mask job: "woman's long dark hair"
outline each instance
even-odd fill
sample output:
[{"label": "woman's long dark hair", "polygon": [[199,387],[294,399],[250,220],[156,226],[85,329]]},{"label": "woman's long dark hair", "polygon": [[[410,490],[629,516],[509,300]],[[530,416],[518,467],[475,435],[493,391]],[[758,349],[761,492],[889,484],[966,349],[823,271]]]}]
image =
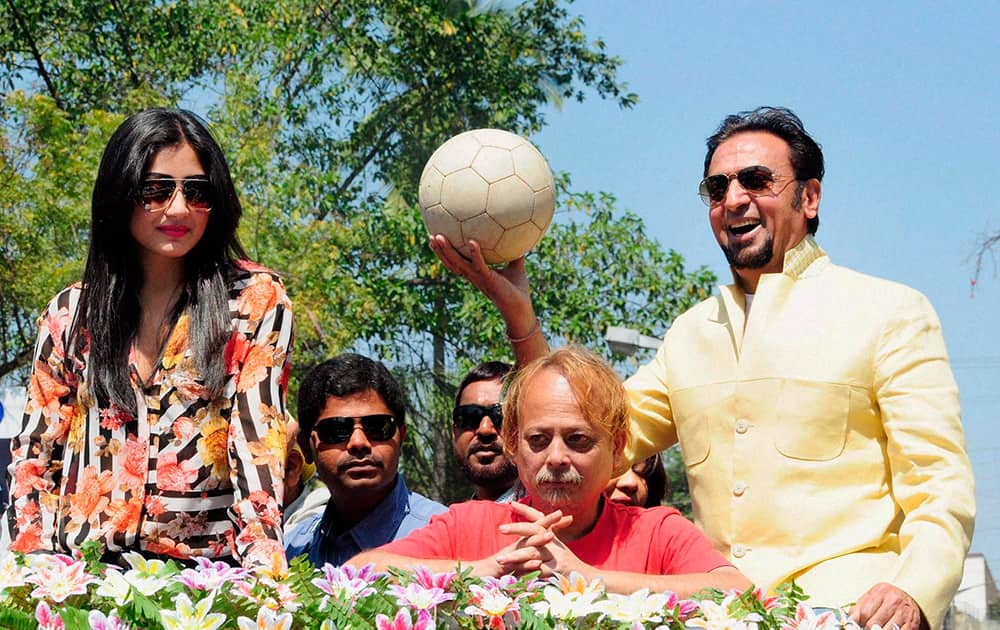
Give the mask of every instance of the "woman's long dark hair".
[{"label": "woman's long dark hair", "polygon": [[[99,406],[114,404],[135,414],[137,408],[128,365],[129,349],[137,334],[140,317],[139,295],[143,277],[137,247],[129,228],[141,182],[157,152],[187,143],[196,153],[215,191],[206,232],[184,259],[184,288],[172,318],[188,307],[190,313],[189,344],[207,390],[217,396],[225,382],[224,349],[230,335],[231,322],[228,304],[228,281],[245,253],[235,232],[242,212],[223,153],[202,120],[187,110],[153,108],[129,116],[114,133],[103,153],[93,192],[90,243],[83,281],[83,289],[70,337],[71,355],[89,345],[89,387]],[[89,340],[80,336],[86,330]]]}]

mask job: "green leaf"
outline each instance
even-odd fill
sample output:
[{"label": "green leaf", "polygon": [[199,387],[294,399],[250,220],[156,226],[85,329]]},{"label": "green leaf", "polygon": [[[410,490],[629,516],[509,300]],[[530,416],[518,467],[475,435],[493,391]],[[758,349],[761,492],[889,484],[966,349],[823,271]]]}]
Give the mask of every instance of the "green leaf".
[{"label": "green leaf", "polygon": [[0,628],[15,630],[35,630],[37,627],[37,622],[33,616],[19,610],[10,607],[2,606],[0,609]]}]

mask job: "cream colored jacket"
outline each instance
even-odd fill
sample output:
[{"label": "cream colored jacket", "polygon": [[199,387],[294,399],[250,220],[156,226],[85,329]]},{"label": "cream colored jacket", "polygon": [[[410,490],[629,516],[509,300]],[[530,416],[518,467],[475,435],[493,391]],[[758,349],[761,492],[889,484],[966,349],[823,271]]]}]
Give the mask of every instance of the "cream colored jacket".
[{"label": "cream colored jacket", "polygon": [[783,273],[762,275],[748,317],[743,292],[732,284],[676,319],[655,358],[627,381],[634,411],[632,451],[639,458],[679,441],[689,481],[696,520],[721,552],[758,585],[770,588],[793,578],[810,596],[812,606],[840,606],[852,603],[877,582],[890,582],[916,599],[933,628],[938,628],[960,581],[964,558],[972,535],[975,509],[973,478],[965,447],[958,397],[937,316],[925,297],[908,287],[835,266],[810,236],[786,254]]}]

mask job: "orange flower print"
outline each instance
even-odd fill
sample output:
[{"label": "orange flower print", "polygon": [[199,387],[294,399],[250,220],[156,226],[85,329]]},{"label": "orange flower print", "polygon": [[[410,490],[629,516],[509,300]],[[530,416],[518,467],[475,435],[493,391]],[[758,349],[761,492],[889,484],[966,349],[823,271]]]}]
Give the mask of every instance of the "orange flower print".
[{"label": "orange flower print", "polygon": [[238,331],[234,331],[227,344],[224,355],[227,375],[231,375],[236,374],[240,371],[240,367],[243,363],[250,348],[250,344],[245,335]]},{"label": "orange flower print", "polygon": [[47,512],[53,512],[60,511],[61,499],[59,492],[44,492],[44,491],[39,494],[39,503],[43,510]]},{"label": "orange flower print", "polygon": [[190,320],[186,310],[178,319],[164,349],[162,364],[165,369],[172,369],[177,366],[183,357],[188,344]]},{"label": "orange flower print", "polygon": [[40,523],[41,519],[39,507],[36,502],[32,501],[18,507],[17,522],[18,534],[13,541],[9,549],[17,552],[28,553],[43,548],[41,537],[42,532]]},{"label": "orange flower print", "polygon": [[[71,423],[76,415],[73,405],[60,405],[56,416],[50,416],[46,417],[47,426],[41,437],[43,441],[65,443],[71,427]],[[73,446],[78,449],[82,427],[77,427],[77,434],[73,436],[76,441]]]},{"label": "orange flower print", "polygon": [[64,426],[69,428],[66,443],[69,448],[75,452],[79,452],[83,445],[86,423],[86,411],[82,405],[77,404],[75,405],[63,405],[60,410],[60,414],[63,419]]},{"label": "orange flower print", "polygon": [[254,458],[253,465],[267,465],[272,476],[276,478],[283,478],[284,463],[287,455],[286,435],[283,427],[271,426],[262,439],[258,441],[249,442],[248,447]]},{"label": "orange flower print", "polygon": [[189,460],[177,461],[177,452],[161,452],[157,459],[157,485],[161,490],[182,492],[191,490],[191,484],[198,480],[198,467]]},{"label": "orange flower print", "polygon": [[29,528],[32,526],[40,526],[41,512],[38,501],[29,501],[18,507],[15,514],[15,519],[19,530]]},{"label": "orange flower print", "polygon": [[256,322],[262,319],[265,314],[277,304],[280,287],[269,274],[261,273],[253,276],[249,284],[241,293],[236,303],[237,308],[242,315],[247,316],[250,322]]},{"label": "orange flower print", "polygon": [[45,326],[52,341],[53,346],[52,355],[60,358],[65,356],[65,350],[63,341],[66,330],[71,323],[71,318],[68,308],[61,306],[55,314],[49,313],[45,315]]},{"label": "orange flower print", "polygon": [[136,435],[129,435],[125,443],[122,465],[118,478],[121,487],[136,492],[140,492],[147,478],[149,444],[143,440],[139,440]]},{"label": "orange flower print", "polygon": [[190,369],[180,367],[172,372],[169,376],[169,381],[176,390],[175,394],[171,396],[171,403],[193,401],[200,399],[208,399],[210,396],[208,391],[203,384],[198,381],[199,373],[193,367]]},{"label": "orange flower print", "polygon": [[175,439],[182,442],[186,441],[194,434],[195,430],[194,423],[190,417],[186,416],[181,416],[176,419],[173,424],[172,429]]},{"label": "orange flower print", "polygon": [[252,344],[241,372],[238,378],[237,391],[244,392],[255,386],[267,377],[269,368],[274,367],[273,356],[273,349],[269,346],[265,346],[257,344]]},{"label": "orange flower print", "polygon": [[149,540],[145,545],[145,550],[151,553],[156,554],[164,555],[177,558],[190,559],[192,555],[192,551],[189,545],[177,542],[166,536],[159,536],[154,539]]},{"label": "orange flower print", "polygon": [[250,492],[248,499],[252,507],[257,516],[264,525],[275,529],[280,524],[282,516],[275,497],[261,490]]},{"label": "orange flower print", "polygon": [[136,495],[128,500],[118,499],[111,501],[106,510],[108,517],[103,526],[104,534],[127,533],[138,531],[143,502],[141,496]]},{"label": "orange flower print", "polygon": [[256,273],[257,272],[269,272],[268,268],[254,261],[247,259],[242,259],[238,261],[239,267],[247,271]]},{"label": "orange flower print", "polygon": [[14,485],[12,489],[11,496],[15,499],[24,496],[34,490],[46,490],[52,485],[41,476],[46,472],[46,465],[39,459],[33,458],[22,461],[15,466],[14,475]]},{"label": "orange flower print", "polygon": [[[266,539],[267,537],[262,525],[259,521],[253,521],[245,523],[237,538],[237,544],[244,548],[248,545],[260,540]],[[250,504],[245,499],[235,506],[233,506],[243,513],[242,507]]]},{"label": "orange flower print", "polygon": [[45,410],[48,417],[58,417],[61,403],[60,399],[71,392],[68,387],[53,377],[47,364],[40,360],[35,362],[34,370],[32,372],[28,391],[30,404]]},{"label": "orange flower print", "polygon": [[213,477],[221,480],[229,477],[229,467],[227,450],[228,446],[228,423],[222,417],[216,416],[201,425],[201,437],[197,443],[197,451],[204,465],[211,466],[211,473]]},{"label": "orange flower print", "polygon": [[218,557],[231,554],[231,544],[230,540],[232,536],[232,529],[227,530],[225,538],[218,538],[208,541],[209,557]]},{"label": "orange flower print", "polygon": [[87,523],[96,524],[100,514],[109,503],[108,495],[112,490],[114,483],[112,471],[106,470],[98,474],[94,465],[85,466],[75,492],[68,495],[70,507],[69,514],[72,521],[78,524]]},{"label": "orange flower print", "polygon": [[100,410],[100,418],[101,416],[100,426],[105,429],[110,431],[114,431],[118,430],[132,419],[132,415],[129,411],[118,406],[112,403],[110,407],[106,408]]},{"label": "orange flower print", "polygon": [[161,498],[157,496],[150,496],[145,499],[146,511],[151,517],[156,518],[163,514],[166,510]]}]

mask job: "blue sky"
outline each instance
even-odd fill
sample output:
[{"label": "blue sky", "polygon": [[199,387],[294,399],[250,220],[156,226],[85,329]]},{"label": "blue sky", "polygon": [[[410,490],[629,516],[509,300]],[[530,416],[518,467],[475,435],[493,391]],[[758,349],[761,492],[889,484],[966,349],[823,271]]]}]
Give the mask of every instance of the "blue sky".
[{"label": "blue sky", "polygon": [[972,550],[985,554],[995,576],[1000,570],[1000,428],[1000,278],[990,265],[971,298],[972,256],[979,235],[1000,228],[1000,203],[992,193],[1000,135],[1000,37],[1000,2],[956,3],[924,2],[697,2],[580,0],[569,8],[585,18],[588,38],[603,38],[610,52],[625,60],[620,75],[641,98],[638,107],[627,111],[595,98],[551,111],[546,129],[533,138],[554,169],[571,172],[575,189],[608,191],[645,220],[650,235],[682,254],[691,267],[706,265],[727,282],[730,276],[708,226],[707,211],[696,194],[704,156],[704,140],[726,114],[763,105],[785,105],[797,112],[812,135],[823,145],[827,168],[817,238],[836,263],[913,286],[928,296],[939,312],[960,390],[966,435],[976,476],[979,513]]}]

